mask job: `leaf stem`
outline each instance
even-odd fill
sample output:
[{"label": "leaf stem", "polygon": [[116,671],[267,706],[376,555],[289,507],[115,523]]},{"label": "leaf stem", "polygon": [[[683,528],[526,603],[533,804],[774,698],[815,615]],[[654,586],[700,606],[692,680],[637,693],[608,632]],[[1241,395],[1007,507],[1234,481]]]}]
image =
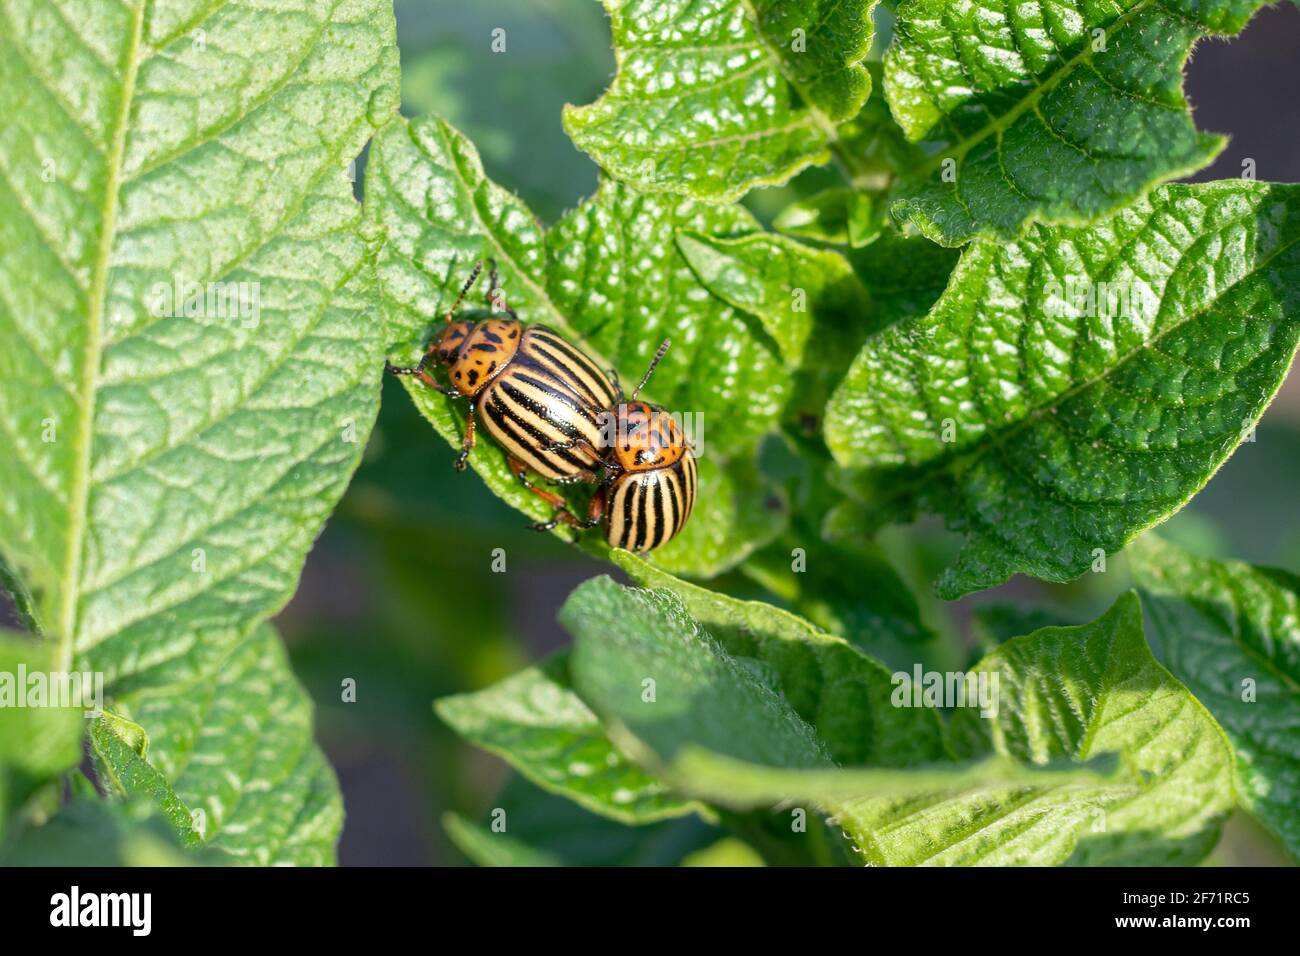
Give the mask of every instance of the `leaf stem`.
[{"label": "leaf stem", "polygon": [[88,305],[87,330],[80,387],[82,412],[77,423],[75,452],[76,460],[70,497],[67,547],[56,629],[56,646],[53,664],[55,672],[71,670],[78,612],[82,558],[89,503],[89,488],[97,380],[102,353],[102,327],[110,259],[114,240],[115,220],[127,128],[138,70],[145,1],[136,0],[133,11],[130,42],[126,52],[125,73],[106,168],[100,235]]}]

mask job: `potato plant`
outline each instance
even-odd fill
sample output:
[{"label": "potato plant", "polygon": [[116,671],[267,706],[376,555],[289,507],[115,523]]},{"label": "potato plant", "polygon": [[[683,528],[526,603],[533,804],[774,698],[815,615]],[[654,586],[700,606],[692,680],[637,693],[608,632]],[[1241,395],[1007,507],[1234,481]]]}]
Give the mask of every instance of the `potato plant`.
[{"label": "potato plant", "polygon": [[[414,111],[389,0],[194,3],[170,0],[9,0],[0,18],[0,577],[15,623],[0,636],[0,860],[144,862],[330,865],[345,814],[336,773],[315,739],[313,706],[273,621],[293,596],[306,558],[361,462],[378,413],[386,364],[414,367],[475,263],[495,264],[504,303],[525,323],[549,326],[630,387],[666,338],[672,342],[644,394],[688,421],[699,459],[699,493],[691,519],[670,543],[641,555],[607,547],[601,530],[549,532],[608,569],[553,602],[572,644],[499,681],[431,701],[441,722],[512,767],[513,780],[483,813],[450,813],[444,826],[464,855],[481,864],[1192,865],[1209,857],[1233,811],[1250,816],[1286,856],[1300,859],[1300,579],[1288,571],[1203,555],[1152,529],[1182,511],[1253,431],[1286,378],[1300,341],[1300,186],[1254,179],[1180,182],[1218,157],[1226,139],[1198,128],[1182,90],[1185,64],[1197,43],[1236,36],[1264,4],[1258,0],[1123,0],[1014,6],[941,0],[605,0],[616,70],[602,95],[552,118],[601,170],[594,192],[544,224],[447,116]],[[975,652],[964,659],[935,620],[946,604],[1012,581],[1106,581],[1108,610],[1073,620],[1013,589],[974,616]],[[549,520],[553,508],[518,482],[501,447],[481,434],[458,481],[485,487],[527,523]],[[471,408],[409,376],[387,399],[412,403],[426,422],[419,439],[458,450]],[[532,831],[517,794],[545,790],[552,820],[578,812],[577,837]],[[422,540],[477,573],[495,560],[444,532]],[[914,558],[937,522],[959,543],[932,572]],[[580,481],[556,488],[580,515],[593,491]],[[77,677],[75,700],[55,693],[61,678]],[[476,584],[463,602],[492,602]]]}]

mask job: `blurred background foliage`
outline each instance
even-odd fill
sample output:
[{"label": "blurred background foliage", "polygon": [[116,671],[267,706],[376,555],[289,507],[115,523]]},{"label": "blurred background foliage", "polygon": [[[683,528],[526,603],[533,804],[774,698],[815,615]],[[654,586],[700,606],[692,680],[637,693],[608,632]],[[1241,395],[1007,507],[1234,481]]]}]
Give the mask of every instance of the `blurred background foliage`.
[{"label": "blurred background foliage", "polygon": [[[530,848],[520,862],[621,864],[740,863],[753,861],[753,851],[694,817],[631,830],[599,818],[514,776],[500,761],[461,742],[432,712],[434,698],[487,685],[568,642],[554,615],[571,588],[595,574],[612,572],[551,536],[538,535],[471,474],[452,471],[453,451],[432,433],[395,381],[389,379],[374,437],[349,492],[309,559],[299,593],[277,622],[290,645],[295,668],[318,704],[318,736],[338,771],[348,813],[339,855],[341,864],[458,864],[483,841],[493,807],[508,808],[511,834]],[[561,105],[595,100],[614,71],[605,14],[596,0],[397,0],[405,113],[440,112],[476,142],[490,177],[519,193],[547,224],[596,186],[597,168],[566,138],[560,123]],[[925,522],[884,532],[880,548],[913,587],[930,639],[870,637],[870,623],[860,623],[863,648],[898,667],[914,659],[936,667],[963,667],[988,645],[1047,623],[1077,623],[1096,617],[1130,581],[1119,556],[1107,571],[1061,587],[1023,579],[946,606],[930,597],[929,583],[954,552],[952,541],[935,522]],[[1300,106],[1293,92],[1300,11],[1289,4],[1262,11],[1240,39],[1202,44],[1189,67],[1188,92],[1202,128],[1235,134],[1229,149],[1199,180],[1240,175],[1243,159],[1254,159],[1259,179],[1300,181]],[[1300,378],[1294,374],[1257,431],[1191,506],[1165,526],[1166,534],[1203,552],[1300,569]],[[1211,863],[1281,863],[1265,837],[1238,814]],[[833,169],[810,170],[784,189],[758,190],[745,201],[766,223],[789,201],[838,183]],[[785,603],[757,582],[779,589],[778,575],[734,573],[709,584],[721,591]],[[506,51],[495,54],[489,45],[495,28],[505,29]],[[356,702],[341,702],[341,682],[356,679]],[[506,573],[491,571],[495,548],[505,554]],[[511,861],[509,845],[493,842],[500,861]],[[865,555],[858,573],[869,574],[873,555]]]}]

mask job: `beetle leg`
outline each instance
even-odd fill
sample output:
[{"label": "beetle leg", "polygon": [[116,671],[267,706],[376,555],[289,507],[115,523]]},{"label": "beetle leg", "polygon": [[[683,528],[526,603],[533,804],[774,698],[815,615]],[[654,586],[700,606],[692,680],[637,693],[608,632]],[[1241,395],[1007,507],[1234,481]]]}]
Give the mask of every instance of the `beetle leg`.
[{"label": "beetle leg", "polygon": [[417,377],[420,381],[428,387],[442,394],[451,398],[458,398],[462,396],[461,392],[453,386],[443,386],[438,383],[426,372],[420,372]]},{"label": "beetle leg", "polygon": [[472,407],[466,421],[466,427],[462,442],[462,449],[454,463],[454,469],[461,472],[465,469],[469,455],[475,444],[475,431],[476,417]]},{"label": "beetle leg", "polygon": [[599,524],[604,516],[606,493],[605,485],[601,485],[594,494],[589,504],[587,516],[581,526],[585,528],[591,528]]},{"label": "beetle leg", "polygon": [[385,367],[390,374],[401,376],[406,375],[412,375],[416,377],[425,385],[431,389],[452,398],[461,397],[462,393],[453,386],[444,386],[440,384],[425,370],[432,350],[415,366],[405,367],[394,366],[386,362]]},{"label": "beetle leg", "polygon": [[[547,446],[544,451],[559,451],[577,449],[585,453],[594,459],[599,460],[600,454],[596,448],[585,438],[576,438],[565,441],[554,443]],[[560,485],[565,485],[579,482],[592,483],[598,483],[603,479],[591,469],[579,469],[571,476],[555,479],[550,483]]]},{"label": "beetle leg", "polygon": [[582,527],[581,523],[570,511],[565,500],[559,495],[539,487],[527,479],[528,468],[523,462],[509,455],[508,460],[509,467],[518,482],[525,488],[549,503],[557,510],[549,521],[533,523],[533,530],[544,531],[552,530],[561,522],[574,527]]},{"label": "beetle leg", "polygon": [[388,373],[399,376],[406,375],[418,375],[424,372],[429,360],[429,352],[426,352],[417,365],[413,366],[395,366],[386,361],[385,364],[385,369]]},{"label": "beetle leg", "polygon": [[579,471],[573,475],[555,479],[552,483],[558,485],[565,485],[574,484],[579,482],[596,484],[601,482],[602,478],[593,471],[584,469]]},{"label": "beetle leg", "polygon": [[617,369],[612,367],[607,371],[614,390],[616,401],[616,405],[622,405],[625,401],[625,395],[619,377]]}]

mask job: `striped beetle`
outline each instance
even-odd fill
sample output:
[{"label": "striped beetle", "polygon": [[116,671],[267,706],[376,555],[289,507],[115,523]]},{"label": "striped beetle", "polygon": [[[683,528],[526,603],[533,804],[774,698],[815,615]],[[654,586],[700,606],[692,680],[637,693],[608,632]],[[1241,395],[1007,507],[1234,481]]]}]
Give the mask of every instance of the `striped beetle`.
[{"label": "striped beetle", "polygon": [[582,450],[587,454],[600,456],[603,476],[589,507],[584,527],[592,527],[605,518],[607,544],[642,554],[661,546],[682,530],[693,509],[699,487],[694,449],[676,422],[664,408],[638,399],[639,393],[671,344],[667,339],[661,345],[629,401],[619,391],[617,405],[609,408],[608,431],[603,448],[578,437],[550,447],[560,450]]},{"label": "striped beetle", "polygon": [[[453,320],[483,269],[478,262],[444,319],[445,327],[432,338],[418,365],[407,367],[386,366],[392,374],[416,376],[423,384],[450,397],[468,397],[472,406],[455,468],[463,471],[474,443],[476,417],[506,451],[510,471],[523,486],[556,508],[553,519],[533,525],[539,530],[551,530],[561,521],[576,527],[591,526],[571,514],[563,497],[535,486],[527,477],[528,470],[554,482],[601,481],[594,469],[602,464],[602,422],[621,393],[589,358],[548,327],[522,324],[514,310],[496,301],[499,280],[495,263],[489,261],[488,315]],[[425,369],[434,361],[447,369],[451,385],[443,387]]]}]

